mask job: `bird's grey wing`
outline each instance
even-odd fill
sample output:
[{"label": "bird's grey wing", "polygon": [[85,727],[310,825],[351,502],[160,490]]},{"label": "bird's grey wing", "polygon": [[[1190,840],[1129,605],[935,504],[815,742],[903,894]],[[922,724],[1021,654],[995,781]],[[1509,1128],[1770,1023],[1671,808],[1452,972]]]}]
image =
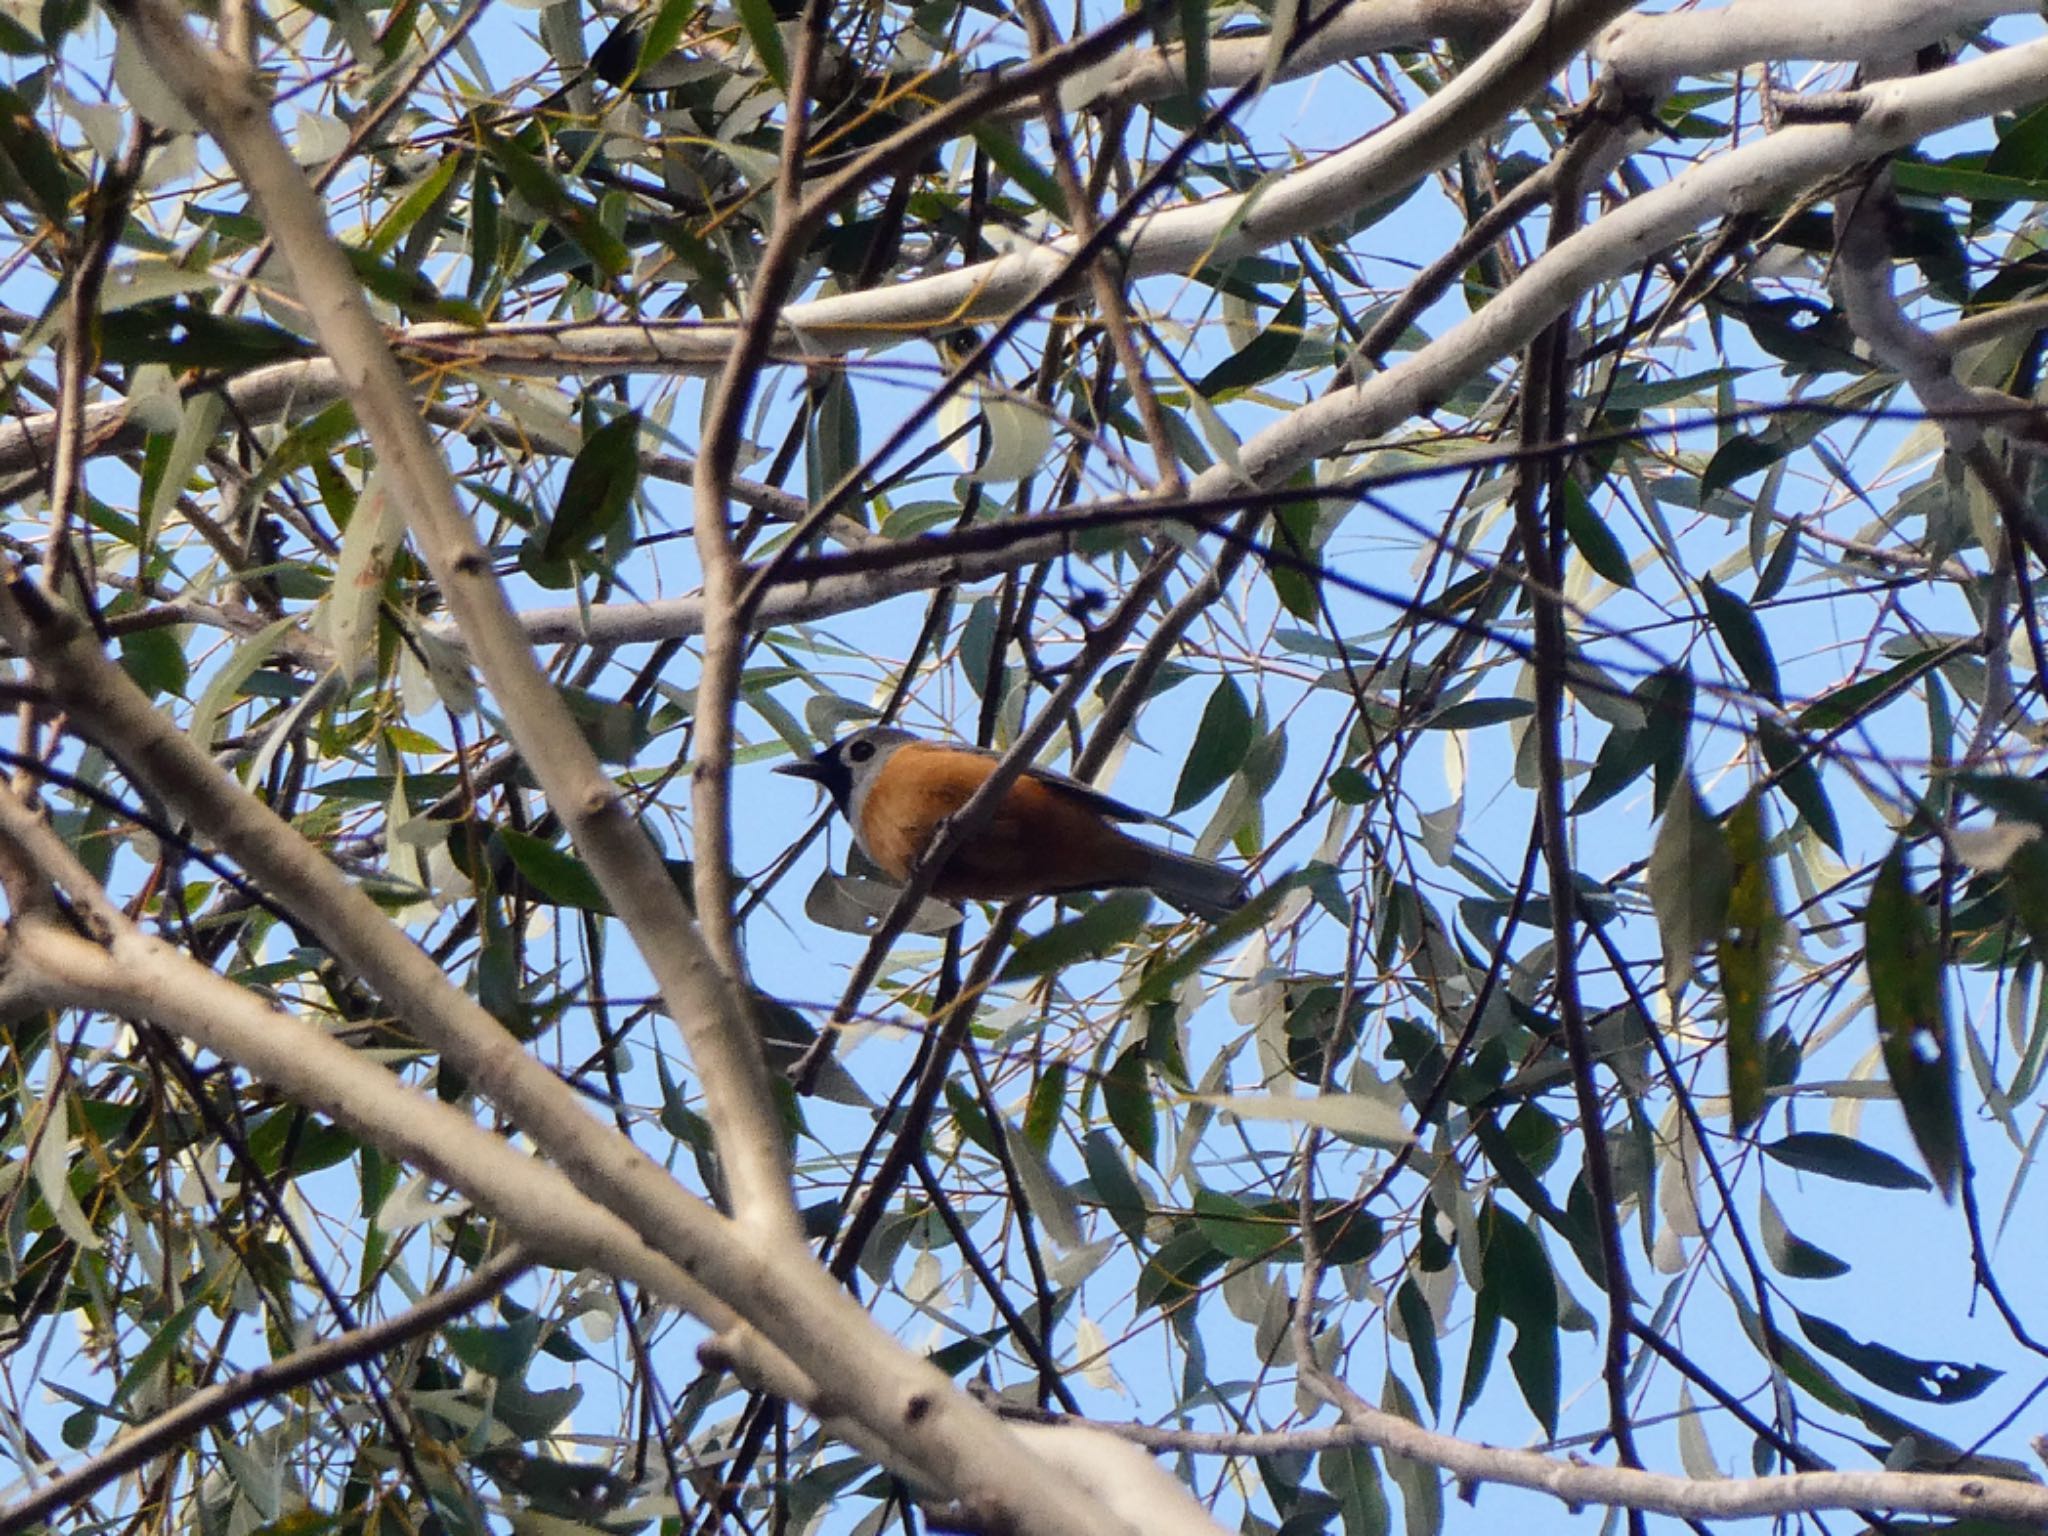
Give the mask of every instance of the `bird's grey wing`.
[{"label": "bird's grey wing", "polygon": [[[1116,821],[1162,825],[1172,825],[1167,819],[1114,798],[1071,776],[1047,769],[1029,767],[1025,770],[1036,780],[1059,791],[1101,815]],[[993,750],[960,743],[947,743],[997,761],[1003,754]]]},{"label": "bird's grey wing", "polygon": [[1032,777],[1110,819],[1118,821],[1169,825],[1164,818],[1116,799],[1070,776],[1046,770],[1031,769]]}]

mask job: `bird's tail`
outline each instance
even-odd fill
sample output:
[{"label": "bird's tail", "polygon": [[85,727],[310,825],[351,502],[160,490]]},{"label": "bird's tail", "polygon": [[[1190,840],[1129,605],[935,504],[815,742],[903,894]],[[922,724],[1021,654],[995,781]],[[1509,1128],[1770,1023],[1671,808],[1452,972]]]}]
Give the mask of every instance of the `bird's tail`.
[{"label": "bird's tail", "polygon": [[1150,848],[1144,883],[1157,894],[1192,915],[1219,922],[1243,905],[1247,894],[1243,875],[1215,862],[1154,847]]}]

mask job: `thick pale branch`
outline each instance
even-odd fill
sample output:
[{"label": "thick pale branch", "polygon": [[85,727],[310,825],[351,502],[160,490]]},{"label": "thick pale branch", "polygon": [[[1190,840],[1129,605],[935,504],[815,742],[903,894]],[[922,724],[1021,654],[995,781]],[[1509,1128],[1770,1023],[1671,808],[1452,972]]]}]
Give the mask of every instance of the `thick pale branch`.
[{"label": "thick pale branch", "polygon": [[1472,1485],[1497,1484],[1549,1493],[1570,1507],[1609,1506],[1704,1520],[1770,1517],[1833,1510],[1873,1510],[2005,1520],[2037,1525],[2048,1518],[2048,1487],[2016,1480],[1888,1471],[1797,1473],[1749,1479],[1697,1479],[1619,1467],[1595,1466],[1533,1452],[1482,1445],[1434,1432],[1394,1415],[1358,1403],[1344,1425],[1258,1434],[1207,1434],[1135,1424],[1113,1426],[1119,1436],[1154,1451],[1225,1455],[1309,1454],[1345,1446],[1369,1446],[1434,1467]]},{"label": "thick pale branch", "polygon": [[[1300,79],[1329,66],[1389,51],[1420,48],[1439,41],[1470,48],[1491,42],[1529,8],[1532,0],[1357,0],[1282,63],[1272,77],[1281,81]],[[1129,50],[1111,64],[1090,72],[1062,92],[1062,104],[1069,110],[1097,111],[1159,100],[1186,90],[1183,48]],[[1208,88],[1227,90],[1258,79],[1272,64],[1273,45],[1268,35],[1211,39],[1208,48]]]},{"label": "thick pale branch", "polygon": [[1737,0],[1724,7],[1652,14],[1635,13],[1616,20],[1594,48],[1597,60],[1631,88],[1659,88],[1684,75],[1720,73],[1760,63],[1799,59],[1862,63],[1909,56],[1922,47],[2002,15],[2039,14],[2039,6],[2027,0],[1804,0],[1795,6],[1778,0]]}]

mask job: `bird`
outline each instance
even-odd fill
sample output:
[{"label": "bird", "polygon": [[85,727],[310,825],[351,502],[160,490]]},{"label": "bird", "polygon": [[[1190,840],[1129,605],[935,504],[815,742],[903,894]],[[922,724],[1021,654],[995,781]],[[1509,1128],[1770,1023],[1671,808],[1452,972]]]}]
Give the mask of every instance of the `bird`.
[{"label": "bird", "polygon": [[[1121,831],[1115,823],[1160,822],[1159,818],[1058,773],[1028,767],[1010,786],[986,822],[947,861],[932,883],[931,895],[946,900],[1001,900],[1123,888],[1146,888],[1196,917],[1220,921],[1244,903],[1244,878],[1221,864],[1158,847]],[[778,766],[776,772],[813,781],[825,789],[849,823],[861,852],[890,879],[900,884],[943,825],[994,772],[1001,754],[958,742],[926,739],[898,727],[874,726],[854,731],[805,760]]]}]

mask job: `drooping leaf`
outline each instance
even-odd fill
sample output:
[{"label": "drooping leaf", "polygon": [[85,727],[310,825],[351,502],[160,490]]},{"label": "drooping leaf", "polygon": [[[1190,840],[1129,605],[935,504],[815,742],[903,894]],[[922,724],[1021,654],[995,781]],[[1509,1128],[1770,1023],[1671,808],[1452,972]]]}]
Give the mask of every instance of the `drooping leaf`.
[{"label": "drooping leaf", "polygon": [[629,507],[640,480],[638,445],[641,418],[638,410],[626,411],[588,433],[570,466],[554,514],[539,547],[540,558],[549,561],[581,559],[610,534]]},{"label": "drooping leaf", "polygon": [[763,69],[778,91],[786,95],[789,88],[789,62],[772,0],[739,0],[738,7],[741,21]]},{"label": "drooping leaf", "polygon": [[1719,974],[1727,1013],[1727,1054],[1731,1126],[1741,1132],[1762,1115],[1768,1074],[1763,1039],[1763,1024],[1777,967],[1781,917],[1770,861],[1761,800],[1754,792],[1731,812],[1724,830],[1732,875],[1725,925],[1718,943]]},{"label": "drooping leaf", "polygon": [[1965,772],[1952,775],[1951,782],[2002,816],[2018,819],[2048,830],[2048,783],[2036,778],[2011,775]]},{"label": "drooping leaf", "polygon": [[1799,740],[1771,719],[1758,721],[1758,739],[1765,761],[1778,778],[1778,786],[1816,835],[1839,856],[1844,851],[1840,827],[1812,757],[1805,753]]},{"label": "drooping leaf", "polygon": [[1432,1416],[1441,1414],[1441,1364],[1433,1315],[1419,1288],[1412,1277],[1403,1281],[1395,1296],[1396,1307]]},{"label": "drooping leaf", "polygon": [[1156,1164],[1158,1145],[1158,1125],[1157,1106],[1151,1092],[1143,1044],[1139,1042],[1126,1048],[1103,1076],[1101,1086],[1104,1103],[1112,1124],[1132,1152],[1145,1164]]},{"label": "drooping leaf", "polygon": [[1942,958],[1927,911],[1908,883],[1904,840],[1895,844],[1876,874],[1865,911],[1866,959],[1884,1064],[1916,1145],[1944,1198],[1952,1198],[1961,1167],[1961,1126],[1951,1032],[1946,1007]]},{"label": "drooping leaf", "polygon": [[1323,1451],[1318,1459],[1318,1471],[1326,1489],[1338,1501],[1345,1536],[1389,1536],[1391,1515],[1377,1461],[1370,1446],[1350,1444]]},{"label": "drooping leaf", "polygon": [[1090,1188],[1095,1198],[1116,1223],[1127,1239],[1135,1243],[1144,1239],[1151,1214],[1143,1191],[1126,1166],[1116,1144],[1106,1131],[1091,1130],[1083,1144],[1083,1156]]},{"label": "drooping leaf", "polygon": [[1736,866],[1723,832],[1699,801],[1690,775],[1682,775],[1670,797],[1650,853],[1646,871],[1648,892],[1662,942],[1666,988],[1675,994],[1687,984],[1693,973],[1697,952],[1720,939],[1725,931]]},{"label": "drooping leaf", "polygon": [[1510,1364],[1525,1401],[1548,1435],[1555,1436],[1560,1397],[1560,1360],[1558,1350],[1558,1284],[1542,1246],[1528,1226],[1502,1208],[1498,1201],[1490,1201],[1479,1219],[1482,1245],[1481,1293],[1516,1330],[1516,1340],[1509,1353]]},{"label": "drooping leaf", "polygon": [[[1329,531],[1314,500],[1302,500],[1280,507],[1273,515],[1271,549],[1267,565],[1276,596],[1291,615],[1308,623],[1321,618],[1321,546]],[[1290,480],[1290,488],[1298,481],[1308,483],[1306,471]]]},{"label": "drooping leaf", "polygon": [[1173,799],[1171,813],[1178,814],[1206,799],[1241,767],[1254,739],[1254,718],[1242,688],[1233,676],[1220,679],[1207,701],[1187,763],[1183,767]]},{"label": "drooping leaf", "polygon": [[1774,704],[1782,703],[1778,669],[1768,638],[1753,608],[1715,583],[1711,577],[1701,577],[1700,588],[1708,616],[1737,667],[1761,697]]},{"label": "drooping leaf", "polygon": [[22,97],[14,90],[0,86],[0,197],[24,203],[46,222],[61,229],[68,224],[72,184],[65,171],[63,160]]},{"label": "drooping leaf", "polygon": [[[1440,1536],[1444,1524],[1443,1479],[1437,1468],[1387,1450],[1386,1473],[1401,1491],[1405,1536]],[[1391,1368],[1386,1374],[1381,1403],[1382,1411],[1419,1425],[1422,1421],[1413,1393]]]},{"label": "drooping leaf", "polygon": [[1181,952],[1147,969],[1144,980],[1130,1001],[1135,1007],[1167,1000],[1182,981],[1247,934],[1257,931],[1293,890],[1311,883],[1317,866],[1311,866],[1255,893],[1245,904],[1220,923],[1205,927]]},{"label": "drooping leaf", "polygon": [[1572,545],[1596,573],[1619,588],[1630,589],[1636,585],[1633,570],[1623,545],[1574,480],[1565,476],[1560,488],[1565,531]]},{"label": "drooping leaf", "polygon": [[1198,109],[1207,89],[1209,70],[1209,0],[1177,0],[1180,40],[1182,48],[1182,78],[1188,102]]}]

